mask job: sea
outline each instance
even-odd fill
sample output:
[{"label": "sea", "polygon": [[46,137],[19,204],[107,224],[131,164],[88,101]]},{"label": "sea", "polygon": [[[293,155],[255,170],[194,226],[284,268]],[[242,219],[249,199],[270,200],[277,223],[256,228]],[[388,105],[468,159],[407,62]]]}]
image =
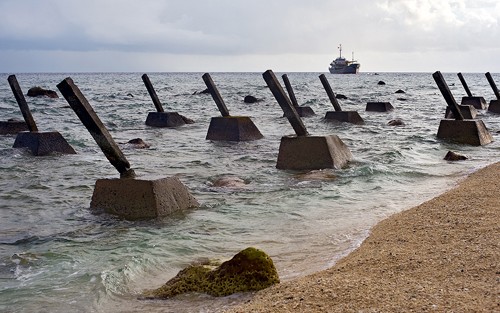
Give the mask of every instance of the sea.
[{"label": "sea", "polygon": [[[326,75],[334,92],[347,96],[339,102],[344,111],[357,111],[365,121],[364,126],[324,120],[325,112],[334,110],[318,77],[322,72],[287,73],[299,105],[311,107],[317,115],[302,119],[310,135],[337,135],[353,153],[353,159],[345,168],[311,171],[279,170],[276,165],[281,137],[295,133],[260,73],[210,73],[232,116],[249,116],[263,135],[263,139],[241,143],[205,140],[211,118],[221,116],[210,94],[199,93],[206,88],[201,73],[147,73],[165,110],[186,116],[196,122],[177,128],[153,128],[145,125],[147,114],[156,110],[139,73],[0,73],[0,120],[23,119],[7,80],[8,74],[15,74],[24,94],[34,85],[57,91],[60,99],[25,97],[40,132],[58,131],[78,154],[34,156],[26,149],[13,148],[15,135],[0,136],[0,312],[217,312],[248,299],[251,293],[218,298],[196,293],[168,300],[144,300],[143,291],[159,287],[188,265],[203,259],[227,260],[246,247],[257,247],[271,256],[283,282],[330,267],[361,244],[378,221],[413,207],[450,189],[471,172],[499,160],[500,116],[481,109],[477,113],[493,136],[494,142],[484,146],[473,146],[453,143],[436,138],[440,120],[444,118],[446,103],[430,73],[361,73],[357,75]],[[68,76],[73,79],[119,146],[139,177],[178,177],[200,203],[200,207],[155,219],[131,221],[89,209],[96,179],[117,178],[118,174],[55,86]],[[483,73],[463,73],[472,93],[489,101],[496,98]],[[458,103],[466,93],[455,72],[442,74]],[[372,101],[390,102],[395,108],[389,112],[366,112],[366,103]],[[213,182],[227,176],[244,180],[243,186],[217,187]],[[469,156],[467,161],[451,162],[443,159],[449,150]],[[145,149],[135,149],[126,142],[139,137],[151,146]],[[242,101],[249,94],[263,101],[250,104]],[[389,126],[388,121],[401,119],[405,125]],[[500,84],[500,74],[492,74],[494,80]],[[280,73],[275,73],[283,86]]]}]

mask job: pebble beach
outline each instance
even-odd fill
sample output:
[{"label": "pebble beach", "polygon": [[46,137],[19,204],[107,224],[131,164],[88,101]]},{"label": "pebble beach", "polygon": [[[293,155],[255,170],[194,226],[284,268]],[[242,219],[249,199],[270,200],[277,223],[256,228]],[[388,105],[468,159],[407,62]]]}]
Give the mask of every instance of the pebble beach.
[{"label": "pebble beach", "polygon": [[282,283],[256,293],[254,297],[246,303],[232,308],[226,312],[500,312],[500,203],[498,192],[500,185],[500,163],[495,163],[475,172],[460,182],[458,186],[433,199],[408,210],[393,215],[374,226],[369,236],[357,249],[328,269],[308,276]]}]

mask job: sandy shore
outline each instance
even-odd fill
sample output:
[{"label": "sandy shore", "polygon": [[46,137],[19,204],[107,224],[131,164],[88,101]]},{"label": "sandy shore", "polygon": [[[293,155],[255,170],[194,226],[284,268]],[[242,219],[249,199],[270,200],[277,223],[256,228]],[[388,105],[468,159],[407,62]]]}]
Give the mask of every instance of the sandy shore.
[{"label": "sandy shore", "polygon": [[331,268],[296,280],[285,282],[259,292],[248,303],[232,308],[227,312],[500,312],[500,163],[496,163],[474,173],[464,180],[455,188],[419,206],[392,216],[376,225],[361,246]]}]

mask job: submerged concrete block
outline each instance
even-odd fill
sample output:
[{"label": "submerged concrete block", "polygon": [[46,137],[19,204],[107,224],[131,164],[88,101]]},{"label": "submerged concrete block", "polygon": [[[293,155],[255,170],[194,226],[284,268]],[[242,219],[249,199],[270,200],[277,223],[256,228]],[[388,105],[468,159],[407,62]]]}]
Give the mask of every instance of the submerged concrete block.
[{"label": "submerged concrete block", "polygon": [[207,140],[222,141],[249,141],[263,138],[263,136],[249,117],[245,116],[225,116],[221,117],[212,117],[206,137]]},{"label": "submerged concrete block", "polygon": [[0,135],[13,135],[23,131],[27,131],[29,130],[27,125],[25,121],[10,119],[6,121],[0,121]]},{"label": "submerged concrete block", "polygon": [[485,109],[487,108],[487,104],[486,100],[482,97],[478,97],[474,96],[470,97],[469,96],[465,97],[462,97],[461,105],[471,105],[475,107],[477,109]]},{"label": "submerged concrete block", "polygon": [[[458,106],[461,112],[464,119],[472,119],[476,118],[477,114],[477,111],[475,107],[471,105],[460,105]],[[447,106],[445,114],[445,118],[451,119],[455,119],[454,115],[449,106]]]},{"label": "submerged concrete block", "polygon": [[493,139],[482,120],[459,120],[443,119],[440,123],[437,136],[438,138],[445,139],[460,143],[478,146],[487,144],[493,141]]},{"label": "submerged concrete block", "polygon": [[90,207],[94,209],[101,209],[110,214],[116,215],[131,220],[153,218],[168,215],[176,211],[180,211],[199,206],[199,204],[186,187],[175,177],[170,177],[150,180],[144,179],[124,179],[120,178],[112,179],[100,179],[96,181],[95,187],[91,202]]},{"label": "submerged concrete block", "polygon": [[357,111],[327,111],[325,117],[326,120],[334,120],[342,122],[346,122],[356,124],[364,124],[364,121]]},{"label": "submerged concrete block", "polygon": [[500,100],[491,100],[489,105],[488,110],[489,112],[498,113],[500,114]]},{"label": "submerged concrete block", "polygon": [[276,167],[279,169],[302,170],[311,170],[329,168],[341,168],[347,164],[352,159],[352,155],[349,149],[337,135],[329,135],[327,136],[285,136],[281,138],[278,158]]},{"label": "submerged concrete block", "polygon": [[[316,114],[311,107],[307,106],[296,106],[298,107],[294,107],[296,111],[300,117],[307,117],[316,115]],[[284,115],[283,115],[284,117],[286,116]]]},{"label": "submerged concrete block", "polygon": [[385,112],[393,110],[394,108],[391,104],[390,102],[368,102],[366,106],[366,111],[381,112]]},{"label": "submerged concrete block", "polygon": [[149,112],[145,124],[154,127],[177,127],[182,126],[186,124],[184,120],[181,115],[176,112]]},{"label": "submerged concrete block", "polygon": [[16,137],[13,148],[21,148],[28,147],[34,156],[41,156],[49,154],[55,152],[65,154],[76,154],[75,150],[68,143],[59,132],[19,132]]}]

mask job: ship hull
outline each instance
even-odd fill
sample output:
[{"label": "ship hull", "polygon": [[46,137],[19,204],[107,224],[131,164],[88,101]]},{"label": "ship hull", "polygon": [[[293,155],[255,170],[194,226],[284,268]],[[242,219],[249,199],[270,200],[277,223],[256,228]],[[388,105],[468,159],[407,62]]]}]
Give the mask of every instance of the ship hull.
[{"label": "ship hull", "polygon": [[351,64],[349,65],[341,68],[329,67],[329,70],[331,74],[357,74],[359,71],[360,64]]}]

